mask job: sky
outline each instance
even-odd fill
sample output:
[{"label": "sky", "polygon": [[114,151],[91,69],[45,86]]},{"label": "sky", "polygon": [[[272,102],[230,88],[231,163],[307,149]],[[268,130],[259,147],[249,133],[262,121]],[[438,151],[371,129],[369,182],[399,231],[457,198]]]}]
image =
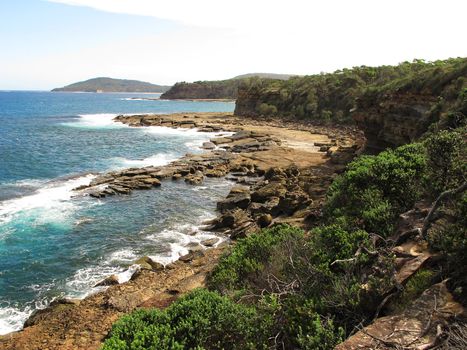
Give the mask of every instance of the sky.
[{"label": "sky", "polygon": [[242,74],[256,72],[284,73],[301,75],[325,72],[362,65],[372,66],[410,61],[416,58],[430,60],[467,56],[467,43],[464,17],[467,12],[467,1],[463,0],[267,0],[4,0],[0,0],[0,90],[46,90],[99,76],[140,80],[169,85],[179,81],[213,80],[226,79]]}]

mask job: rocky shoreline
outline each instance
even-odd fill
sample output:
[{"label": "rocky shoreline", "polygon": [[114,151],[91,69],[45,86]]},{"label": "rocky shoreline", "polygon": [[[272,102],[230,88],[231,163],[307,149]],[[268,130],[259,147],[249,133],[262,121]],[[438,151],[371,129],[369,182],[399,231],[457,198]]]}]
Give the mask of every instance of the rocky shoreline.
[{"label": "rocky shoreline", "polygon": [[[240,118],[224,113],[203,113],[197,114],[149,115],[117,116],[116,120],[132,127],[162,126],[178,128],[194,128],[202,132],[228,132],[232,135],[215,137],[203,145],[207,152],[199,154],[189,154],[167,166],[157,167],[134,168],[100,175],[87,186],[79,187],[76,191],[98,198],[114,195],[127,195],[136,190],[142,190],[164,185],[164,181],[184,181],[191,186],[201,184],[206,177],[223,177],[235,183],[227,197],[216,204],[219,214],[215,219],[205,223],[204,229],[235,239],[244,237],[260,228],[283,222],[305,227],[319,218],[321,205],[327,188],[335,175],[343,170],[345,166],[361,149],[363,141],[360,133],[353,129],[338,129],[273,119],[267,120]],[[145,256],[135,262],[140,267],[128,282],[119,284],[115,276],[110,276],[98,284],[109,288],[81,300],[58,299],[47,308],[37,312],[28,319],[23,330],[0,337],[0,349],[97,349],[108,334],[112,324],[122,315],[140,307],[164,307],[185,292],[204,285],[206,277],[228,245],[213,239],[189,248],[189,253],[168,265],[164,266]]]}]

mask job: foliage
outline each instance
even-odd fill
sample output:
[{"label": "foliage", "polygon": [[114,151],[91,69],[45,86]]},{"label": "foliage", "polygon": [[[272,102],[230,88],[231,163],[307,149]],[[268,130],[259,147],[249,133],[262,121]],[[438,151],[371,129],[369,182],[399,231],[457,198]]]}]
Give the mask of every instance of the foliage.
[{"label": "foliage", "polygon": [[194,349],[198,350],[207,349],[260,349],[267,348],[262,344],[267,344],[267,331],[270,326],[269,319],[260,317],[254,308],[235,303],[226,297],[221,296],[215,292],[200,289],[196,290],[181,298],[164,310],[139,310],[123,317],[114,324],[110,336],[103,345],[103,350],[107,350],[180,349]]},{"label": "foliage", "polygon": [[435,227],[430,231],[428,239],[430,248],[441,253],[446,258],[447,264],[447,270],[453,279],[454,289],[458,288],[456,292],[463,302],[467,303],[467,254],[467,191],[445,204],[443,209],[448,218],[436,223]]},{"label": "foliage", "polygon": [[428,167],[429,171],[427,175],[427,185],[431,191],[432,195],[434,196],[450,188],[458,187],[465,180],[464,178],[467,173],[467,153],[465,139],[466,127],[453,130],[442,130],[429,136],[424,142],[427,150],[428,158]]},{"label": "foliage", "polygon": [[326,123],[352,123],[351,113],[356,108],[371,103],[389,93],[401,93],[409,91],[437,96],[442,99],[437,110],[433,110],[433,118],[437,118],[442,111],[449,110],[451,102],[457,99],[459,91],[465,87],[467,72],[467,61],[464,57],[441,61],[427,62],[420,60],[415,60],[411,62],[404,62],[396,66],[389,66],[371,67],[363,66],[340,70],[330,73],[291,78],[285,81],[260,79],[245,80],[240,84],[235,112],[238,115],[250,115],[264,114],[259,111],[259,106],[264,104],[275,106],[277,110],[277,115]]},{"label": "foliage", "polygon": [[274,105],[266,104],[268,103],[263,103],[259,105],[257,109],[258,113],[265,116],[274,115],[277,113],[277,109]]},{"label": "foliage", "polygon": [[345,259],[352,258],[360,246],[365,246],[369,245],[368,233],[362,230],[347,231],[340,226],[333,223],[332,225],[324,226],[317,228],[313,231],[310,243],[309,243],[312,247],[312,254],[316,256],[321,263],[331,263],[339,259]]},{"label": "foliage", "polygon": [[324,318],[317,314],[313,314],[313,315],[308,323],[304,328],[298,326],[297,343],[300,349],[309,350],[320,350],[333,349],[334,347],[345,339],[345,334],[343,328],[335,326],[332,320]]},{"label": "foliage", "polygon": [[239,240],[232,251],[227,255],[223,257],[212,273],[208,282],[210,287],[222,291],[240,289],[250,282],[254,283],[257,273],[263,269],[265,264],[271,260],[273,256],[274,248],[280,243],[290,239],[298,238],[303,236],[303,231],[296,228],[284,225],[279,225],[272,228],[262,230],[260,233],[251,235],[246,238]]},{"label": "foliage", "polygon": [[242,83],[243,79],[230,79],[232,80],[212,81],[199,81],[191,83],[183,82],[178,82],[168,91],[161,95],[161,99],[236,99],[237,95],[238,86]]},{"label": "foliage", "polygon": [[422,193],[421,178],[424,174],[426,166],[426,158],[422,144],[409,144],[393,150],[387,150],[375,156],[362,156],[349,164],[347,171],[333,182],[328,192],[328,198],[325,209],[328,220],[333,221],[337,217],[344,217],[343,221],[347,222],[352,227],[360,227],[369,232],[374,232],[384,235],[391,233],[395,218],[402,212],[410,208]]},{"label": "foliage", "polygon": [[391,309],[396,312],[402,312],[406,307],[408,305],[417,298],[428,288],[432,285],[433,279],[435,275],[434,271],[427,269],[422,269],[417,272],[409,279],[400,295],[398,295],[397,299],[392,302],[390,308]]}]

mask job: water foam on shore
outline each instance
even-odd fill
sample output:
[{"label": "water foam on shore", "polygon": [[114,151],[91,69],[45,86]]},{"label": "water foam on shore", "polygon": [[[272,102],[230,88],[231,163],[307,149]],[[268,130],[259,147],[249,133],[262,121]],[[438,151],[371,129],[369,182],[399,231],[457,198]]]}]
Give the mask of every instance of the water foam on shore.
[{"label": "water foam on shore", "polygon": [[[60,220],[71,209],[69,201],[76,193],[72,190],[76,187],[89,184],[95,175],[90,174],[62,181],[53,181],[44,184],[32,194],[7,200],[0,203],[0,225],[5,224],[21,213],[25,213],[36,210],[41,210],[40,217],[36,218],[41,221],[39,222]],[[36,184],[38,182],[33,180]]]},{"label": "water foam on shore", "polygon": [[100,113],[98,114],[86,114],[78,115],[78,120],[75,121],[62,123],[61,125],[69,127],[83,128],[90,129],[106,129],[127,128],[128,126],[120,122],[113,120],[118,114],[104,113]]}]

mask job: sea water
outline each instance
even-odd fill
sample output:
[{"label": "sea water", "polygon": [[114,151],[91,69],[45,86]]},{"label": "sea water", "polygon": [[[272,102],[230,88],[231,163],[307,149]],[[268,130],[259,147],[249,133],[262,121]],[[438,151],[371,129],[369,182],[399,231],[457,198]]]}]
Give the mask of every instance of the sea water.
[{"label": "sea water", "polygon": [[138,257],[148,255],[165,264],[187,252],[186,244],[212,237],[211,233],[199,231],[201,222],[213,216],[216,201],[226,195],[231,184],[221,179],[208,179],[202,186],[190,186],[182,182],[164,181],[162,187],[143,191],[134,191],[130,196],[114,196],[99,200],[81,195],[72,189],[91,181],[97,173],[125,168],[167,164],[187,153],[201,152],[200,145],[216,134],[160,127],[132,128],[112,120],[117,114],[232,111],[235,104],[227,102],[166,101],[157,99],[159,95],[28,92],[0,91],[0,335],[22,328],[23,323],[34,310],[42,308],[58,297],[83,297],[97,290],[93,286],[108,275],[117,274],[121,282],[128,280],[133,269],[132,264]]}]

